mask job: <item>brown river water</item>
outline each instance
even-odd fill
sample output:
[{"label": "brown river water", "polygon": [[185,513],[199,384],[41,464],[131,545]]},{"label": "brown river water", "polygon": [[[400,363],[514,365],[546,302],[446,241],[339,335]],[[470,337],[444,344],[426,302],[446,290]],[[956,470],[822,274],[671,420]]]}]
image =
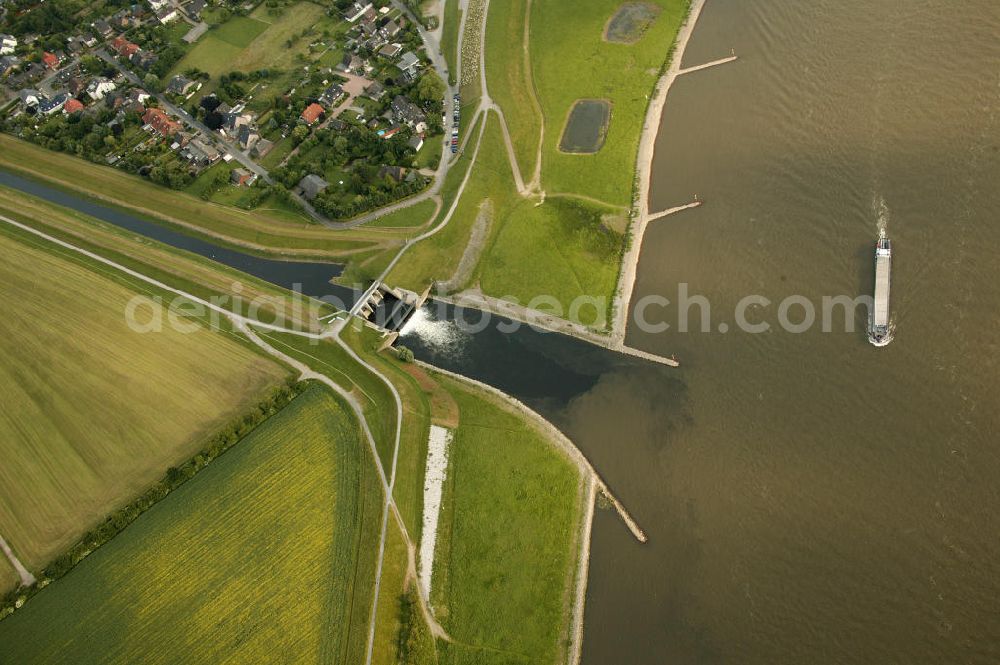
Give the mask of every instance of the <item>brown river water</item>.
[{"label": "brown river water", "polygon": [[[648,317],[673,324],[669,331],[653,335],[630,326],[629,344],[683,361],[674,373],[631,368],[605,374],[593,388],[550,416],[581,445],[651,537],[647,545],[636,544],[609,511],[597,512],[587,602],[583,663],[909,664],[1000,663],[1000,315],[1000,3],[995,0],[814,0],[806,1],[708,0],[682,62],[687,67],[737,53],[739,61],[680,77],[668,97],[654,156],[650,211],[686,203],[697,193],[705,206],[652,222],[643,243],[635,296],[662,294],[674,302],[680,282],[710,301],[712,329],[725,322],[730,332],[677,332],[677,312],[651,306]],[[883,350],[867,344],[862,314],[853,333],[844,333],[844,315],[834,316],[837,332],[790,333],[778,327],[777,303],[798,294],[819,305],[823,296],[872,293],[873,243],[882,224],[893,242],[892,320],[896,339]],[[754,320],[772,322],[771,333],[734,332],[736,303],[751,293],[763,295],[774,304],[752,310]]]}]

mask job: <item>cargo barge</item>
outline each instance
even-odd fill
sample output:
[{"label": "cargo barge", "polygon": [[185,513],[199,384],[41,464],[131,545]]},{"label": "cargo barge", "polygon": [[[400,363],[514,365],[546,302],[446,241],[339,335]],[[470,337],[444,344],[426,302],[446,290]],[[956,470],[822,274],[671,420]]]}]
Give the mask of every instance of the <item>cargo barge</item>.
[{"label": "cargo barge", "polygon": [[889,320],[889,304],[891,277],[891,243],[882,229],[879,235],[875,251],[875,277],[874,300],[869,319],[869,341],[874,345],[880,347],[886,346],[891,340]]}]

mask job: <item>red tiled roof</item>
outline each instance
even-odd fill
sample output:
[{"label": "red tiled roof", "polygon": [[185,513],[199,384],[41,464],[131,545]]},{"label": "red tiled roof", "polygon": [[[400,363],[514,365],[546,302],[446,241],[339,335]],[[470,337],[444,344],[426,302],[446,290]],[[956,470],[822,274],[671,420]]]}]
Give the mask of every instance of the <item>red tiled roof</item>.
[{"label": "red tiled roof", "polygon": [[143,122],[149,125],[160,134],[165,137],[171,136],[182,129],[181,124],[170,119],[166,113],[159,109],[151,108],[146,111],[142,117]]},{"label": "red tiled roof", "polygon": [[63,109],[66,114],[70,114],[82,111],[84,109],[84,105],[76,99],[70,99],[64,105]]},{"label": "red tiled roof", "polygon": [[57,67],[59,63],[59,58],[55,55],[48,52],[44,52],[42,58],[43,63],[48,67],[53,68]]},{"label": "red tiled roof", "polygon": [[302,119],[306,121],[307,124],[311,124],[317,120],[324,111],[323,107],[317,103],[313,103],[305,108],[301,115]]}]

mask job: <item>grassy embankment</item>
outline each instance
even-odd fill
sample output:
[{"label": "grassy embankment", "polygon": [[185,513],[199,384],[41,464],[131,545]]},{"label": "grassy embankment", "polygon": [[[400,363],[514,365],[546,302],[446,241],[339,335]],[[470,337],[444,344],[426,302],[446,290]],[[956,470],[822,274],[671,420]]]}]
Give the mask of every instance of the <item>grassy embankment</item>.
[{"label": "grassy embankment", "polygon": [[266,210],[246,211],[207,202],[195,196],[161,187],[131,174],[52,151],[0,134],[0,166],[14,173],[36,179],[74,193],[84,195],[186,232],[204,236],[211,240],[267,255],[343,260],[355,254],[393,244],[399,233],[384,229],[373,231],[362,229],[333,232],[324,227],[288,217],[279,212]]},{"label": "grassy embankment", "polygon": [[[547,193],[546,203],[518,198],[506,174],[501,184],[491,174],[499,171],[492,154],[507,156],[503,145],[489,130],[479,159],[493,164],[473,172],[461,209],[451,223],[457,227],[415,248],[392,275],[410,288],[450,277],[461,256],[480,202],[488,198],[494,209],[492,227],[473,275],[463,286],[480,286],[485,293],[497,297],[512,297],[524,304],[539,295],[554,296],[566,308],[576,295],[604,298],[609,308],[615,290],[632,188],[635,156],[649,94],[681,20],[684,3],[660,0],[663,10],[641,41],[630,45],[607,43],[602,39],[604,24],[621,3],[604,0],[585,0],[585,4],[531,3],[530,62],[525,61],[526,0],[491,6],[487,25],[486,64],[491,95],[504,110],[522,177],[530,181],[537,158],[542,117],[531,93],[536,87],[546,127],[542,156],[542,187]],[[557,151],[563,125],[573,102],[584,97],[608,98],[613,104],[613,118],[605,146],[595,155],[567,155]],[[607,312],[582,322],[600,330],[607,326]],[[582,67],[589,73],[584,77],[577,75]]]},{"label": "grassy embankment", "polygon": [[[253,404],[287,374],[285,370],[239,343],[201,327],[186,334],[165,325],[162,333],[141,335],[129,329],[122,312],[137,292],[121,281],[95,273],[74,258],[64,259],[50,246],[5,225],[0,228],[0,280],[4,285],[0,298],[7,314],[0,326],[0,349],[6,360],[0,371],[0,388],[5,406],[0,421],[0,519],[5,536],[27,567],[36,572],[117,506],[143,491],[168,468],[200,450],[207,437],[235,413]],[[164,308],[145,308],[146,317],[153,311],[166,316]]]},{"label": "grassy embankment", "polygon": [[578,468],[548,442],[544,435],[495,399],[446,377],[434,376],[457,401],[462,416],[453,441],[438,538],[432,599],[438,617],[456,643],[443,645],[442,663],[553,663],[565,661],[572,592],[577,562],[579,517],[582,509]]},{"label": "grassy embankment", "polygon": [[541,127],[541,118],[532,93],[526,45],[525,27],[527,0],[511,0],[501,3],[491,3],[487,25],[486,71],[490,94],[503,110],[518,163],[524,178],[530,180],[536,165]]},{"label": "grassy embankment", "polygon": [[[543,186],[549,194],[565,193],[592,197],[615,206],[630,207],[638,144],[650,95],[681,22],[688,2],[682,0],[652,0],[662,11],[639,41],[633,44],[610,43],[603,40],[604,25],[621,4],[621,0],[580,0],[573,3],[532,2],[530,25],[530,48],[533,77],[544,116],[546,130],[543,148]],[[566,119],[575,101],[582,98],[608,99],[612,105],[612,117],[604,146],[595,155],[563,154],[558,146]],[[505,111],[515,100],[499,100]]]},{"label": "grassy embankment", "polygon": [[458,60],[458,35],[462,19],[462,13],[460,9],[458,0],[441,0],[445,2],[444,17],[441,34],[440,44],[448,67],[450,83],[454,84],[458,82],[455,77],[456,67]]},{"label": "grassy embankment", "polygon": [[[236,270],[197,255],[182,251],[124,230],[118,227],[17,191],[0,187],[0,214],[35,227],[62,240],[99,254],[169,285],[204,299],[219,298],[222,305],[243,314],[251,314],[251,302],[257,306],[256,317],[266,322],[314,330],[318,329],[318,317],[334,312],[332,308],[288,291]],[[145,292],[148,286],[136,280],[133,287]],[[107,272],[108,268],[94,264],[98,271]],[[241,306],[233,307],[237,297]],[[169,300],[174,294],[164,294]]]},{"label": "grassy embankment", "polygon": [[[554,296],[566,307],[578,294],[610,298],[615,287],[622,237],[620,233],[604,226],[602,216],[613,210],[576,201],[553,199],[539,205],[537,199],[520,197],[516,190],[496,114],[490,113],[478,158],[454,216],[442,231],[410,248],[390,274],[388,282],[420,292],[432,281],[449,279],[453,276],[469,243],[482,204],[488,200],[492,210],[488,230],[479,248],[478,261],[460,288],[478,287],[491,296],[516,299],[524,305],[540,294]],[[601,316],[594,327],[603,328],[604,320]]]},{"label": "grassy embankment", "polygon": [[358,663],[363,661],[381,514],[381,491],[360,432],[347,407],[325,390],[315,385],[184,485],[146,512],[119,536],[86,559],[71,574],[44,589],[19,611],[0,623],[0,653],[19,663],[169,663],[262,662],[279,657],[286,662]]},{"label": "grassy embankment", "polygon": [[353,395],[361,405],[376,445],[381,463],[388,478],[391,468],[396,426],[396,407],[391,393],[385,383],[357,362],[336,342],[328,340],[318,340],[290,334],[258,330],[258,335],[277,349],[308,365],[317,371],[325,374]]}]

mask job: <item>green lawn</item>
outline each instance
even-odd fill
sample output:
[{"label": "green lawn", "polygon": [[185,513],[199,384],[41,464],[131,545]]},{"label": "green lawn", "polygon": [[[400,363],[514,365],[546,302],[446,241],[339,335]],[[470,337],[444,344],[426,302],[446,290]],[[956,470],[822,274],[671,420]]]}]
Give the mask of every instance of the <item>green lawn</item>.
[{"label": "green lawn", "polygon": [[455,76],[457,61],[458,35],[462,18],[462,13],[460,9],[458,0],[442,0],[445,2],[444,19],[441,34],[441,47],[448,67],[451,84],[457,83]]},{"label": "green lawn", "polygon": [[447,378],[437,377],[460,404],[461,421],[449,452],[450,462],[438,538],[432,601],[444,626],[458,644],[449,646],[441,662],[450,664],[509,663],[563,663],[571,593],[577,564],[579,519],[581,510],[578,469],[551,445],[541,433],[492,398]]},{"label": "green lawn", "polygon": [[[467,245],[480,205],[485,198],[503,199],[494,201],[495,208],[502,211],[506,202],[516,197],[510,168],[503,145],[502,137],[496,115],[491,113],[487,117],[483,141],[471,176],[449,224],[436,234],[414,245],[397,264],[390,275],[390,283],[421,292],[434,280],[448,280],[456,270]],[[470,146],[450,172],[442,193],[445,203],[443,211],[447,210],[450,196],[455,196],[449,186],[453,185],[456,190],[465,173],[463,164],[467,164],[474,149],[475,135],[471,135]]]},{"label": "green lawn", "polygon": [[[0,283],[0,300],[7,314],[0,324],[0,400],[4,405],[0,418],[0,522],[5,537],[28,568],[37,571],[113,509],[137,495],[162,476],[166,468],[190,457],[217,428],[259,399],[286,375],[285,369],[221,334],[199,327],[188,334],[164,324],[162,332],[143,334],[130,330],[123,314],[136,292],[73,261],[62,259],[49,243],[18,233],[24,240],[14,240],[6,223],[0,226]],[[136,318],[146,322],[155,314],[167,316],[162,306],[146,305]]]},{"label": "green lawn", "polygon": [[582,295],[605,299],[599,315],[591,305],[581,311],[583,324],[603,329],[608,322],[606,318],[616,286],[623,245],[623,236],[601,225],[601,216],[606,210],[572,200],[550,198],[538,207],[534,201],[522,201],[506,216],[496,241],[482,264],[481,285],[485,292],[496,296],[515,297],[523,304],[540,295],[555,297],[562,304],[564,317],[575,297]]},{"label": "green lawn", "polygon": [[[530,47],[533,75],[545,120],[545,138],[543,152],[543,187],[550,192],[568,192],[590,196],[613,205],[630,206],[638,143],[649,97],[687,8],[688,0],[651,0],[663,9],[639,42],[632,45],[606,42],[602,40],[604,25],[621,4],[621,0],[578,0],[574,2],[533,2],[530,24]],[[561,154],[558,145],[567,116],[574,102],[581,98],[609,99],[612,103],[611,122],[605,146],[593,155]]]},{"label": "green lawn", "polygon": [[502,3],[491,3],[487,24],[486,57],[487,77],[491,96],[503,110],[520,169],[525,180],[530,180],[535,168],[541,129],[540,114],[531,91],[531,83],[526,66],[524,43],[526,0],[510,0]]},{"label": "green lawn", "polygon": [[[193,67],[200,69],[215,78],[224,73],[236,70],[246,72],[262,69],[287,69],[294,66],[296,53],[305,52],[309,38],[298,40],[297,36],[304,30],[312,28],[325,16],[324,7],[310,2],[300,2],[285,9],[276,20],[260,20],[266,15],[247,17],[234,17],[210,31],[199,40],[191,51],[177,63],[170,74],[176,74]],[[290,49],[286,44],[291,38],[295,42]]]},{"label": "green lawn", "polygon": [[322,388],[312,387],[204,470],[138,518],[131,526],[0,624],[0,653],[11,663],[115,663],[324,662],[352,664],[363,661],[381,513],[381,492],[358,428],[347,407]]},{"label": "green lawn", "polygon": [[261,33],[268,29],[268,24],[249,17],[241,16],[236,16],[223,24],[211,30],[209,34],[218,39],[241,49],[248,47]]},{"label": "green lawn", "polygon": [[392,213],[379,217],[366,225],[370,227],[395,228],[411,228],[425,225],[430,219],[435,209],[435,204],[430,198]]}]

